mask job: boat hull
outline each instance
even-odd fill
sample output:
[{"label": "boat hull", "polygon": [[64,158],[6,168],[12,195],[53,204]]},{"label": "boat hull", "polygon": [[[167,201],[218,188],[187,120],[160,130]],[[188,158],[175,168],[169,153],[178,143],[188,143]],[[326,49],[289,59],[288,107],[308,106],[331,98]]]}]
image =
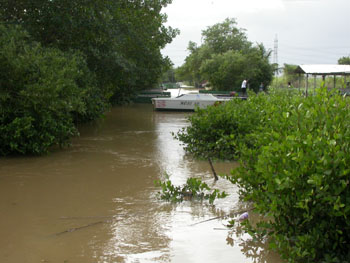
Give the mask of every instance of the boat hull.
[{"label": "boat hull", "polygon": [[152,101],[153,106],[155,110],[170,110],[189,111],[193,111],[197,108],[201,108],[202,109],[207,107],[213,105],[219,104],[229,100],[230,99],[226,99],[204,100],[188,100],[164,98],[153,98]]}]

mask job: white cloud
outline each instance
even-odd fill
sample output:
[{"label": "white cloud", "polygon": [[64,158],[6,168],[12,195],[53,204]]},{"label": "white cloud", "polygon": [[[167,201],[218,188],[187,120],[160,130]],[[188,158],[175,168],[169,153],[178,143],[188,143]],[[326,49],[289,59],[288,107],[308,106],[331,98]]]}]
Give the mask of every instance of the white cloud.
[{"label": "white cloud", "polygon": [[169,24],[175,26],[189,26],[191,27],[205,24],[209,26],[210,25],[217,22],[221,22],[225,17],[234,17],[235,15],[247,13],[251,14],[259,12],[263,10],[274,10],[276,11],[284,9],[284,5],[281,0],[209,0],[174,0],[173,3],[164,10],[168,15]]},{"label": "white cloud", "polygon": [[214,24],[222,22],[228,17],[237,19],[238,27],[245,28],[249,40],[253,42],[262,42],[267,48],[273,48],[276,34],[279,40],[279,47],[278,51],[280,64],[287,63],[299,64],[316,63],[336,63],[339,57],[350,55],[350,39],[347,33],[349,24],[348,19],[350,4],[350,0],[173,0],[173,4],[169,5],[164,11],[168,16],[168,25],[180,29],[181,33],[163,52],[171,58],[177,67],[181,65],[188,54],[186,50],[189,40],[201,44],[201,31]]}]

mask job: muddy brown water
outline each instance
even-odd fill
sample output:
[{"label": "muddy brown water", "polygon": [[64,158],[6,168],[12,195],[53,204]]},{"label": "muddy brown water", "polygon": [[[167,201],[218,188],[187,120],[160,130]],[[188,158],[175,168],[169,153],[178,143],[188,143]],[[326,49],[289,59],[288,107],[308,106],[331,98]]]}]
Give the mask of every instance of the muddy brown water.
[{"label": "muddy brown water", "polygon": [[[0,158],[0,263],[47,263],[158,262],[258,262],[277,263],[282,262],[277,255],[266,250],[263,245],[252,243],[249,235],[240,233],[238,224],[234,230],[226,230],[227,219],[219,217],[244,209],[244,204],[240,203],[235,186],[222,179],[215,183],[208,163],[194,160],[187,156],[179,142],[173,139],[171,132],[176,132],[187,125],[187,116],[192,113],[162,112],[155,112],[149,104],[113,108],[103,120],[80,127],[81,136],[74,139],[70,148],[55,151],[47,156],[39,157]],[[186,201],[180,204],[172,204],[159,200],[157,196],[158,188],[154,186],[154,180],[163,179],[167,172],[174,184],[183,184],[189,176],[200,178],[214,188],[219,188],[231,194],[225,199],[215,201],[214,205],[203,203]],[[217,173],[229,173],[235,163],[214,163]]]}]

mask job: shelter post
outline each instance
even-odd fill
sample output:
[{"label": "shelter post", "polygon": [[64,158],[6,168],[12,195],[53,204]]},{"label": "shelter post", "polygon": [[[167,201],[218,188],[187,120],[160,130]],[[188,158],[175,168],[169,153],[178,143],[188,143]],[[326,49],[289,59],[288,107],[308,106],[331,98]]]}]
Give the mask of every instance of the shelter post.
[{"label": "shelter post", "polygon": [[[299,74],[299,85],[300,83],[300,74],[306,74],[306,85],[305,89],[306,93],[306,97],[308,94],[308,78],[310,74],[314,76],[314,77],[318,75],[322,76],[322,79],[324,83],[323,85],[325,86],[326,76],[334,76],[334,88],[336,88],[337,82],[337,76],[344,76],[344,80],[346,87],[347,85],[346,80],[346,76],[350,74],[350,65],[337,65],[319,64],[311,65],[313,64],[309,65],[299,65],[295,71],[295,72]],[[331,88],[331,85],[328,87]],[[315,82],[316,84],[316,79]]]},{"label": "shelter post", "polygon": [[308,95],[308,82],[309,74],[306,74],[306,86],[305,90],[306,88],[305,93],[307,97]]},{"label": "shelter post", "polygon": [[344,76],[344,88],[347,88],[347,81],[345,73]]},{"label": "shelter post", "polygon": [[316,75],[314,75],[314,94],[316,91]]}]

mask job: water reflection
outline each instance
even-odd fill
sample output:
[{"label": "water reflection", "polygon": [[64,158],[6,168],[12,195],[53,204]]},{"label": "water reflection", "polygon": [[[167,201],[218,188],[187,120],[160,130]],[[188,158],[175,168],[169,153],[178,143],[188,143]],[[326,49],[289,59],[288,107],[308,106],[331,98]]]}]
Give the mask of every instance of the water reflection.
[{"label": "water reflection", "polygon": [[[151,105],[134,105],[114,108],[102,121],[80,127],[81,136],[73,141],[72,147],[64,150],[58,150],[47,156],[31,158],[4,158],[0,159],[0,244],[0,262],[14,263],[21,262],[72,262],[76,263],[131,262],[261,262],[275,263],[281,262],[276,255],[265,253],[263,248],[251,243],[249,238],[238,231],[233,232],[225,228],[227,220],[224,216],[244,208],[239,201],[236,187],[222,179],[214,183],[208,163],[191,159],[173,138],[170,132],[176,132],[187,124],[187,116],[192,113],[154,112]],[[174,184],[182,184],[190,177],[199,177],[213,187],[223,189],[231,195],[226,199],[216,201],[214,206],[205,203],[187,201],[176,205],[160,201],[156,198],[158,190],[154,185],[154,180],[163,178],[165,173],[169,174]],[[231,163],[214,163],[217,173],[227,173],[235,165]]]}]

